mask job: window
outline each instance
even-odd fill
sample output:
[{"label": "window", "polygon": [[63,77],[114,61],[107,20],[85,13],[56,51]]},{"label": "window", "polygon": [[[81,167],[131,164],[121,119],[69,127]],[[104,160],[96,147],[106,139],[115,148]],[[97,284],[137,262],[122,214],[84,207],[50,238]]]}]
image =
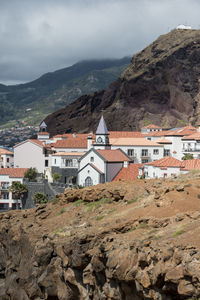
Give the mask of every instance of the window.
[{"label": "window", "polygon": [[128,154],[127,152],[128,156],[134,156],[134,149],[128,149]]},{"label": "window", "polygon": [[164,149],[164,156],[170,156],[170,150],[168,149]]},{"label": "window", "polygon": [[65,166],[68,167],[72,167],[73,166],[73,162],[72,159],[66,159],[65,162]]},{"label": "window", "polygon": [[0,210],[8,210],[9,208],[9,204],[5,203],[0,203]]},{"label": "window", "polygon": [[7,163],[9,163],[9,158],[7,158]]},{"label": "window", "polygon": [[54,164],[56,164],[56,159],[54,159]]},{"label": "window", "polygon": [[142,149],[141,156],[143,157],[147,157],[148,155],[148,150],[146,149]]},{"label": "window", "polygon": [[142,159],[142,163],[148,163],[148,159]]},{"label": "window", "polygon": [[45,167],[48,167],[48,160],[45,160]]},{"label": "window", "polygon": [[153,152],[154,155],[158,155],[159,154],[159,150],[158,149],[154,149]]},{"label": "window", "polygon": [[90,157],[90,162],[94,162],[94,157]]}]

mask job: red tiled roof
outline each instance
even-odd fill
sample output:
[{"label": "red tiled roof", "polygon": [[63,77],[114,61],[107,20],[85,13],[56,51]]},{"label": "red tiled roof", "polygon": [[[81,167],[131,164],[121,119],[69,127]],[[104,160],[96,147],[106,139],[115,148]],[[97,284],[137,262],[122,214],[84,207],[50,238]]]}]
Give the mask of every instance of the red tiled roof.
[{"label": "red tiled roof", "polygon": [[[75,138],[73,139],[78,138],[83,138],[87,139],[88,135],[89,134],[85,134],[71,133],[67,133],[65,134],[59,134],[52,137],[55,138]],[[91,136],[91,133],[90,134]]]},{"label": "red tiled roof", "polygon": [[190,135],[198,131],[197,130],[195,127],[194,127],[190,125],[188,126],[187,126],[173,130],[169,130],[168,133],[165,134],[165,136],[183,136]]},{"label": "red tiled roof", "polygon": [[165,138],[160,139],[156,140],[157,143],[162,144],[172,144],[172,141]]},{"label": "red tiled roof", "polygon": [[162,145],[157,143],[157,141],[152,141],[148,140],[145,138],[111,138],[110,141],[111,145],[120,146],[126,145],[133,146],[150,146],[163,147]]},{"label": "red tiled roof", "polygon": [[13,152],[10,151],[3,148],[0,148],[0,155],[13,155]]},{"label": "red tiled roof", "polygon": [[182,170],[187,170],[200,169],[200,159],[192,159],[190,160],[186,160],[182,162]]},{"label": "red tiled roof", "polygon": [[98,153],[106,159],[106,161],[111,162],[118,162],[131,161],[121,150],[117,149],[115,150],[97,150]]},{"label": "red tiled roof", "polygon": [[146,126],[141,127],[143,128],[150,129],[161,129],[161,127],[154,124],[150,124]]},{"label": "red tiled roof", "polygon": [[36,139],[30,139],[28,140],[42,147],[44,147],[44,143],[43,145],[44,142]]},{"label": "red tiled roof", "polygon": [[196,132],[192,134],[184,137],[183,136],[182,140],[200,140],[200,132]]},{"label": "red tiled roof", "polygon": [[122,168],[113,180],[113,181],[124,180],[133,180],[138,178],[139,172],[139,168],[143,167],[142,166],[142,164],[136,164],[132,163],[127,167]]},{"label": "red tiled roof", "polygon": [[156,136],[160,137],[161,136],[166,136],[164,135],[170,132],[168,130],[164,130],[162,131],[152,131],[147,134],[143,134],[143,136],[148,137],[149,137],[153,136],[151,137],[155,136],[156,138]]},{"label": "red tiled roof", "polygon": [[27,168],[3,168],[1,169],[0,170],[0,175],[7,175],[12,178],[24,178],[24,175],[27,170]]},{"label": "red tiled roof", "polygon": [[87,149],[87,139],[79,138],[69,138],[66,140],[60,140],[56,141],[57,142],[51,145],[55,148],[83,148]]},{"label": "red tiled roof", "polygon": [[164,158],[151,162],[143,164],[146,165],[151,165],[157,167],[181,167],[182,165],[182,161],[179,160],[172,157],[164,157]]},{"label": "red tiled roof", "polygon": [[49,135],[49,133],[47,132],[38,132],[37,135]]},{"label": "red tiled roof", "polygon": [[93,164],[91,162],[90,165],[100,173],[102,174],[104,173]]},{"label": "red tiled roof", "polygon": [[131,131],[109,131],[109,138],[142,138],[143,136],[141,132]]}]

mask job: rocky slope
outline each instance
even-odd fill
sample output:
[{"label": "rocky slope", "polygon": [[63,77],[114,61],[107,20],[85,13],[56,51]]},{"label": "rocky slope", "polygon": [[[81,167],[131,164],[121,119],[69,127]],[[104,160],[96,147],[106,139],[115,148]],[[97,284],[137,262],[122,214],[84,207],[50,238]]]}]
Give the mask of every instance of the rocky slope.
[{"label": "rocky slope", "polygon": [[83,96],[73,103],[65,108],[58,111],[49,116],[45,120],[51,133],[59,133],[68,132],[75,130],[82,132],[87,132],[96,128],[101,112],[103,111],[109,130],[133,130],[150,123],[160,124],[166,127],[180,126],[190,122],[193,124],[200,118],[199,105],[200,99],[199,90],[200,68],[200,30],[174,30],[169,33],[160,37],[146,48],[133,57],[130,64],[118,80],[111,84],[109,88],[103,91],[85,96]]},{"label": "rocky slope", "polygon": [[41,205],[34,209],[0,214],[0,300],[40,300],[44,299],[53,300],[132,300],[153,299],[157,300],[200,299],[200,274],[199,270],[200,262],[200,173],[193,172],[192,174],[169,180],[137,180],[133,182],[116,182],[78,190],[67,190],[48,205]]}]

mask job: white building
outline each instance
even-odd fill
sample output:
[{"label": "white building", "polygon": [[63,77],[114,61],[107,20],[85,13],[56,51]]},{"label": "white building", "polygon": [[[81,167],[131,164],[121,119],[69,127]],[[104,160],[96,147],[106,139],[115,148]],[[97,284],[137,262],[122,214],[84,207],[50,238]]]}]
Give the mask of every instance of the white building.
[{"label": "white building", "polygon": [[12,168],[14,165],[14,153],[3,148],[0,148],[0,168]]},{"label": "white building", "polygon": [[12,191],[11,193],[9,190],[9,188],[12,184],[12,182],[18,182],[23,183],[23,181],[24,175],[27,170],[28,169],[20,168],[4,168],[0,169],[0,210],[14,209],[17,208],[17,204],[19,209],[20,206],[21,208],[21,200],[19,199],[17,200],[13,199]]}]

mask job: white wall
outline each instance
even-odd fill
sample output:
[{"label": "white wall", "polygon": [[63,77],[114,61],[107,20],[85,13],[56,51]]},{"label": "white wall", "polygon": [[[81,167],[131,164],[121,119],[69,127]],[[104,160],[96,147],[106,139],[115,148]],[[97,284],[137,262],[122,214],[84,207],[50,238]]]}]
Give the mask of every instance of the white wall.
[{"label": "white wall", "polygon": [[[87,155],[80,160],[79,169],[79,170],[83,168],[83,167],[89,163],[93,163],[101,172],[105,174],[106,172],[104,160],[97,155],[92,149]],[[94,161],[91,161],[91,157],[95,158],[94,159]]]},{"label": "white wall", "polygon": [[[17,181],[23,183],[23,178],[11,178],[7,175],[0,175],[0,195],[2,191],[3,192],[9,192],[9,199],[1,199],[1,195],[0,198],[0,203],[2,203],[9,204],[9,208],[12,208],[12,204],[17,202],[17,200],[14,200],[12,197],[12,193],[7,190],[9,189],[2,189],[1,187],[2,183],[7,183],[8,181],[9,185],[7,186],[11,186],[12,184],[12,182]],[[21,206],[21,200],[20,200],[18,202]]]},{"label": "white wall", "polygon": [[43,153],[43,148],[30,142],[31,141],[25,141],[25,142],[14,147],[14,167],[25,168],[35,167],[37,169],[39,173],[43,173],[45,168],[45,159],[49,160],[47,156],[46,158]]},{"label": "white wall", "polygon": [[[144,165],[144,172],[147,179],[154,178],[160,178],[164,177],[168,178],[172,176],[173,175],[179,175],[180,173],[180,167],[169,167],[163,170],[162,168],[158,167],[156,167],[148,165]],[[145,174],[149,173],[148,174],[148,175]]]},{"label": "white wall", "polygon": [[82,170],[78,173],[78,185],[85,186],[85,181],[88,176],[92,177],[93,185],[99,184],[100,182],[100,174],[90,165],[89,165],[87,166]]},{"label": "white wall", "polygon": [[53,149],[57,152],[85,152],[89,150],[86,148],[54,148],[53,146],[52,150]]},{"label": "white wall", "polygon": [[[163,157],[163,149],[164,149],[162,145],[160,146],[123,146],[117,145],[119,146],[113,145],[112,144],[111,149],[119,149],[119,148],[123,150],[127,155],[128,153],[128,149],[134,149],[134,158],[133,156],[134,163],[141,163],[143,158],[144,160],[145,158],[146,157],[141,158],[142,149],[144,149],[148,150],[149,158],[149,162],[160,159]],[[159,153],[157,156],[157,154],[153,154],[153,150],[156,149],[158,149]]]},{"label": "white wall", "polygon": [[[14,163],[14,159],[13,155],[3,154],[1,156],[2,159],[0,169],[2,165],[4,168],[8,168],[9,166],[9,168],[13,167]],[[9,159],[9,162],[7,162],[7,159]]]}]

